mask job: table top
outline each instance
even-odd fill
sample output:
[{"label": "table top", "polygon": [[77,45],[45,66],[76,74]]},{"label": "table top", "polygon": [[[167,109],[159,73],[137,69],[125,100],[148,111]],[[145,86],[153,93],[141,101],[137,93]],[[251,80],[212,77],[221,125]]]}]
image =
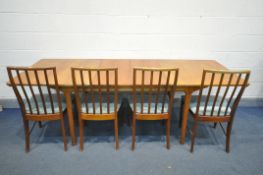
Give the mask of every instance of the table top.
[{"label": "table top", "polygon": [[201,84],[202,73],[204,69],[227,70],[227,68],[222,65],[214,60],[161,60],[139,59],[141,60],[133,59],[42,59],[31,66],[33,67],[56,67],[57,71],[59,85],[62,87],[72,87],[71,68],[72,67],[100,68],[118,68],[118,81],[119,87],[128,88],[132,86],[133,75],[132,72],[134,67],[139,67],[162,68],[179,68],[178,86],[182,87],[186,86],[197,87]]}]

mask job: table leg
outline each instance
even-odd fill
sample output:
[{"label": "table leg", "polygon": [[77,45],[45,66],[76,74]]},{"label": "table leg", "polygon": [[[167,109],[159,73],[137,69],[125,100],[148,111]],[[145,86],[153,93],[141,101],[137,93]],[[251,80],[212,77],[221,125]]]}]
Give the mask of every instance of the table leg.
[{"label": "table leg", "polygon": [[188,119],[188,115],[189,111],[191,98],[192,92],[190,91],[185,91],[184,105],[183,110],[182,122],[181,131],[181,136],[180,143],[183,144],[185,143],[185,137],[187,126]]},{"label": "table leg", "polygon": [[76,141],[75,128],[73,116],[72,106],[71,91],[69,90],[64,90],[64,94],[66,102],[67,108],[67,112],[69,124],[70,135],[71,139],[72,145],[76,145]]}]

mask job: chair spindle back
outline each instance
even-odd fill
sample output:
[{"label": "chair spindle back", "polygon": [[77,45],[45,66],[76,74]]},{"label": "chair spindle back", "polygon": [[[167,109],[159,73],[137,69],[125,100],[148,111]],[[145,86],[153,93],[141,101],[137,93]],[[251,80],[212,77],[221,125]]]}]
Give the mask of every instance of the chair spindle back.
[{"label": "chair spindle back", "polygon": [[10,83],[15,93],[17,98],[23,114],[32,114],[45,115],[49,114],[62,113],[62,104],[58,86],[58,81],[55,67],[40,68],[18,67],[7,67],[8,74],[10,81]]},{"label": "chair spindle back", "polygon": [[[234,116],[237,107],[244,91],[248,84],[249,74],[250,76],[250,71],[226,71],[208,70],[204,70],[203,72],[201,84],[201,88],[199,92],[197,103],[197,108],[196,114],[200,114],[200,105],[204,108],[202,112],[202,116],[230,116]],[[209,110],[210,114],[207,115],[208,107],[209,105],[211,109]]]},{"label": "chair spindle back", "polygon": [[[118,99],[118,69],[116,68],[94,69],[84,68],[72,68],[72,76],[75,93],[78,111],[79,113],[94,114],[109,114],[117,111]],[[106,106],[106,111],[104,111],[105,107],[103,104],[107,105]],[[112,106],[114,110],[112,112]]]},{"label": "chair spindle back", "polygon": [[[178,78],[178,74],[179,70],[177,69],[171,69],[149,68],[134,68],[133,71],[133,108],[135,112],[143,114],[148,114],[167,113],[171,114],[172,105],[177,85]],[[136,108],[137,100],[140,105],[140,112]],[[161,110],[159,113],[157,110],[159,105],[161,105]],[[168,111],[164,111],[165,105],[168,105]],[[145,103],[148,110],[144,111]],[[168,99],[168,93],[172,97]],[[152,112],[151,108],[155,108]],[[137,98],[141,98],[138,101]],[[167,104],[167,99],[169,100]]]}]

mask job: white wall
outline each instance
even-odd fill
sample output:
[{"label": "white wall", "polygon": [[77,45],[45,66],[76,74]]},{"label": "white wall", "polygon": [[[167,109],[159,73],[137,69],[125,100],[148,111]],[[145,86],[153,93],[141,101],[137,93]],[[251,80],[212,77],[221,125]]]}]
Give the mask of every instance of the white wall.
[{"label": "white wall", "polygon": [[251,84],[244,95],[248,98],[263,97],[263,58],[263,0],[257,0],[0,0],[0,71],[1,75],[0,82],[0,99],[14,98],[12,90],[5,85],[7,78],[5,67],[9,65],[31,65],[39,59],[44,57],[107,58],[164,58],[173,59],[177,58],[200,59],[215,59],[230,68],[237,69],[252,69]]}]

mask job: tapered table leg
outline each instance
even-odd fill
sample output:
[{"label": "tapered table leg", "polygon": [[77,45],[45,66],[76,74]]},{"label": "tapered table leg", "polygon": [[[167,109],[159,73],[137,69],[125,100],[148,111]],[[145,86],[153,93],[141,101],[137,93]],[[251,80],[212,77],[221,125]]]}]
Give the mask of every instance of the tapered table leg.
[{"label": "tapered table leg", "polygon": [[64,94],[66,102],[67,108],[67,112],[69,124],[70,135],[71,139],[72,145],[76,145],[76,138],[75,129],[74,120],[73,116],[74,117],[72,109],[72,103],[71,94],[71,90],[65,89],[64,92]]},{"label": "tapered table leg", "polygon": [[182,123],[181,130],[181,134],[180,143],[183,144],[185,143],[185,137],[187,126],[188,119],[188,115],[189,111],[191,98],[192,92],[193,91],[185,91],[184,103],[183,112]]}]

